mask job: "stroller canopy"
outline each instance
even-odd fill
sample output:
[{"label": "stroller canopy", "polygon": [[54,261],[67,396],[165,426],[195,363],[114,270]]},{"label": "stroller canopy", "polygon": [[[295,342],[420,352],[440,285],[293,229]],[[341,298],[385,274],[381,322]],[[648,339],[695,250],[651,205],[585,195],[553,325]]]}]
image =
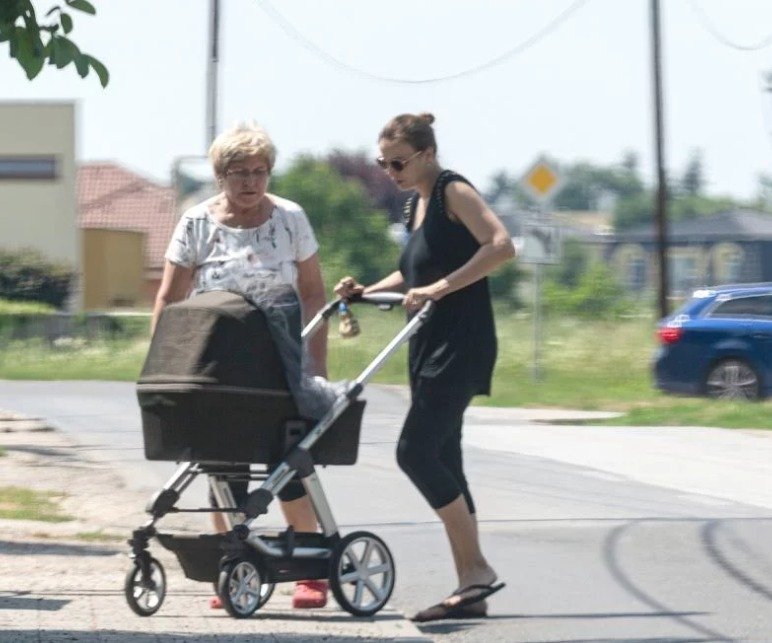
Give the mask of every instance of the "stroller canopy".
[{"label": "stroller canopy", "polygon": [[224,291],[214,291],[201,294],[184,301],[166,306],[159,319],[138,384],[183,383],[228,386],[261,389],[288,389],[283,366],[263,312],[235,293]]}]

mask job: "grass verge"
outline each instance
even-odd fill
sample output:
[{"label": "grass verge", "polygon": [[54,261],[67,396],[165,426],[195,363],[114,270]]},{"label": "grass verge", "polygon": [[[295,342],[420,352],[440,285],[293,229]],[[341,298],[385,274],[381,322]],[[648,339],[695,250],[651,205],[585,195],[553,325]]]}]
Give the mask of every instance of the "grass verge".
[{"label": "grass verge", "polygon": [[[653,388],[650,369],[655,350],[654,323],[648,318],[585,321],[563,318],[546,318],[540,330],[541,340],[538,356],[538,377],[535,373],[534,330],[529,316],[499,310],[497,317],[499,356],[494,377],[492,396],[476,398],[475,404],[491,406],[548,407],[623,412],[624,416],[607,424],[654,425],[686,425],[772,429],[772,402],[737,403],[664,395]],[[41,341],[9,342],[0,347],[0,379],[81,379],[134,381],[139,375],[148,345],[148,339],[117,339],[110,341],[60,343],[56,347]],[[404,316],[400,309],[386,312],[362,306],[355,310],[363,333],[356,338],[343,339],[338,335],[336,317],[331,320],[328,345],[330,379],[353,379],[404,326]],[[407,350],[403,346],[383,367],[373,380],[378,383],[405,384],[407,380]]]},{"label": "grass verge", "polygon": [[13,486],[0,487],[0,518],[8,519],[31,520],[49,522],[64,522],[74,520],[71,516],[61,513],[58,502],[63,498],[63,494],[47,491],[37,491],[25,488]]}]

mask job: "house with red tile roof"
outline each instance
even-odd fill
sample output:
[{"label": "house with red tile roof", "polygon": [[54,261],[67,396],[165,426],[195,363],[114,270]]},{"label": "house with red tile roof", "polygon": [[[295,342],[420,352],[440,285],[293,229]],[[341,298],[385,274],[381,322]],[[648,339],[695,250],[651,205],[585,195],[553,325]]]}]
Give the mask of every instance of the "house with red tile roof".
[{"label": "house with red tile roof", "polygon": [[113,162],[84,163],[79,167],[77,178],[79,226],[83,231],[84,280],[84,308],[99,309],[121,307],[148,307],[154,299],[162,275],[165,251],[177,220],[176,195],[173,189],[157,183]]}]

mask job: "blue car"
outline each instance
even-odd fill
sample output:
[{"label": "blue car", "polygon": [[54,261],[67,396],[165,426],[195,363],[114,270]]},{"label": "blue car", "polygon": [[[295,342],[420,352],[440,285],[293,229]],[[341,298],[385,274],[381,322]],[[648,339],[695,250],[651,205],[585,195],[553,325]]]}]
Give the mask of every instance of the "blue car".
[{"label": "blue car", "polygon": [[669,392],[729,399],[754,399],[768,396],[772,390],[772,284],[745,284],[702,289],[694,292],[691,299],[674,313],[659,322],[657,332],[660,344],[654,362],[654,376],[657,388]]}]

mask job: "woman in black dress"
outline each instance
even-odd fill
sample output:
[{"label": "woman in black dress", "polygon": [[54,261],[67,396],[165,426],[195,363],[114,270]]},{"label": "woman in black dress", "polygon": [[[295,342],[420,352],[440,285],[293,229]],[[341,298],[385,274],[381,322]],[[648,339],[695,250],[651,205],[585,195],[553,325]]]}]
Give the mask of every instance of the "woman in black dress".
[{"label": "woman in black dress", "polygon": [[341,297],[386,290],[406,290],[404,305],[410,315],[416,312],[429,298],[437,303],[431,319],[409,341],[409,370],[412,402],[397,447],[397,462],[443,521],[449,539],[460,586],[443,601],[415,614],[416,621],[486,615],[486,597],[504,587],[480,551],[475,508],[463,471],[461,447],[462,416],[474,395],[489,394],[496,353],[496,338],[487,275],[515,254],[508,232],[467,179],[439,166],[431,114],[404,114],[391,119],[378,136],[381,155],[378,162],[401,189],[414,189],[405,209],[409,240],[400,259],[399,269],[377,283],[364,287],[349,276],[341,280],[334,291]]}]

